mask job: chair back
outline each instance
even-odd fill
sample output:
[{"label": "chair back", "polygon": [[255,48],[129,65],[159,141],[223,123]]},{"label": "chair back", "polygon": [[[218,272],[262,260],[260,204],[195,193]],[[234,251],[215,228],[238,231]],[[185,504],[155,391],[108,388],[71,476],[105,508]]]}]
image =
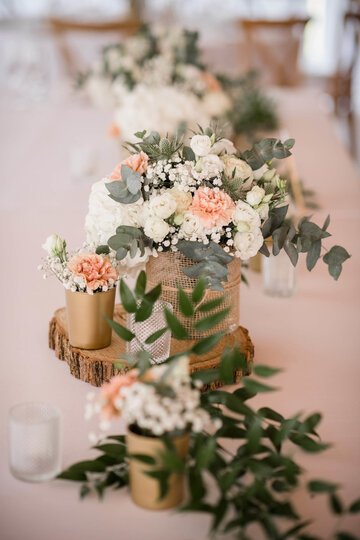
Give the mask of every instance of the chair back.
[{"label": "chair back", "polygon": [[264,83],[279,86],[296,86],[302,83],[302,76],[298,67],[298,60],[300,47],[302,40],[305,26],[310,19],[307,17],[303,18],[292,18],[280,20],[265,19],[259,20],[241,18],[238,22],[244,33],[246,45],[248,62],[248,69],[252,69],[259,70]]},{"label": "chair back", "polygon": [[47,23],[55,39],[59,53],[68,74],[72,76],[80,70],[81,66],[74,49],[70,43],[69,37],[76,35],[92,35],[111,34],[118,39],[121,38],[125,39],[135,33],[140,27],[142,23],[140,19],[130,16],[126,18],[101,22],[86,22],[76,19],[53,17],[47,19]]}]

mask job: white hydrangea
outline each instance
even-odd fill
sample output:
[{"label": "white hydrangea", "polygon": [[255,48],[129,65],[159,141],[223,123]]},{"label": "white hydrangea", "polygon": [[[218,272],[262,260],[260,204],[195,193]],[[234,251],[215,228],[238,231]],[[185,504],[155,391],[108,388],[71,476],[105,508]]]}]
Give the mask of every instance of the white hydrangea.
[{"label": "white hydrangea", "polygon": [[116,228],[123,223],[123,206],[109,197],[109,193],[105,185],[109,180],[105,178],[95,183],[94,183],[91,189],[89,200],[88,212],[85,221],[85,228],[88,242],[95,245],[107,244],[109,238],[116,233]]},{"label": "white hydrangea", "polygon": [[200,99],[193,94],[184,91],[174,86],[149,86],[141,83],[137,85],[133,91],[124,96],[123,100],[115,111],[115,115],[114,119],[121,132],[122,136],[125,140],[134,140],[134,133],[145,129],[150,132],[156,126],[157,131],[162,135],[173,134],[177,131],[178,127],[184,123],[190,128],[195,128],[197,122],[202,125],[209,125],[210,118],[204,110]]}]

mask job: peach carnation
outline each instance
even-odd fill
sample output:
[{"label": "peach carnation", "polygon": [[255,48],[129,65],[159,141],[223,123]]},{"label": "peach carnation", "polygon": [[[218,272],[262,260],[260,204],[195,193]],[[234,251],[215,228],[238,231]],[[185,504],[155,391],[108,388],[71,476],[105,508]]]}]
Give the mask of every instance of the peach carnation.
[{"label": "peach carnation", "polygon": [[137,380],[138,372],[136,368],[122,375],[115,375],[109,382],[102,385],[100,394],[101,412],[101,420],[109,420],[115,416],[119,416],[119,412],[115,405],[117,400],[121,399],[121,388],[130,386]]},{"label": "peach carnation", "polygon": [[119,138],[120,134],[120,131],[118,127],[115,123],[113,123],[109,126],[108,133],[109,137],[114,138]]},{"label": "peach carnation", "polygon": [[140,172],[140,174],[144,174],[146,171],[149,158],[147,154],[141,151],[139,154],[134,154],[130,156],[119,164],[116,167],[113,171],[110,176],[110,181],[122,180],[121,173],[121,168],[123,164],[129,167],[135,172]]},{"label": "peach carnation", "polygon": [[210,73],[205,71],[201,73],[201,77],[210,92],[211,91],[216,92],[221,90],[222,88],[220,82]]},{"label": "peach carnation", "polygon": [[116,280],[118,276],[118,272],[112,265],[108,258],[94,253],[82,253],[77,255],[76,255],[69,261],[68,266],[69,270],[77,276],[82,277],[86,283],[86,291],[91,294],[98,289],[109,285],[109,280]]},{"label": "peach carnation", "polygon": [[216,226],[225,226],[229,224],[231,220],[232,214],[235,208],[235,205],[230,196],[223,191],[205,187],[200,187],[195,194],[193,200],[192,204],[188,210],[193,214],[198,216],[203,225],[209,228]]}]

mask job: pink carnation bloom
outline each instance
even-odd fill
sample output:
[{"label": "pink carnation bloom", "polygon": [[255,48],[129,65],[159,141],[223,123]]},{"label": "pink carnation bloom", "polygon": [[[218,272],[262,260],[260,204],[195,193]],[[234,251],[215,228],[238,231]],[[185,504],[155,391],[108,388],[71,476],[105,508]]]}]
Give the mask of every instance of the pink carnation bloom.
[{"label": "pink carnation bloom", "polygon": [[193,200],[192,204],[189,209],[191,213],[198,216],[203,225],[209,228],[216,226],[225,226],[229,224],[231,220],[235,205],[230,196],[221,190],[215,191],[214,189],[205,187],[200,187],[195,194]]},{"label": "pink carnation bloom", "polygon": [[217,78],[216,78],[210,73],[205,71],[201,73],[201,77],[204,82],[207,86],[208,90],[213,92],[220,91],[221,89],[221,85]]},{"label": "pink carnation bloom", "polygon": [[119,416],[120,412],[115,405],[116,401],[121,398],[121,388],[131,386],[137,380],[138,370],[134,369],[122,375],[116,375],[107,383],[101,386],[100,401],[102,403],[101,414],[101,420],[109,420],[115,416]]},{"label": "pink carnation bloom", "polygon": [[86,291],[91,294],[96,290],[104,286],[107,286],[110,279],[115,281],[118,276],[118,272],[112,265],[108,258],[94,253],[81,253],[76,255],[69,261],[68,266],[69,270],[78,276],[84,278],[86,282]]},{"label": "pink carnation bloom", "polygon": [[140,172],[140,174],[144,174],[146,171],[149,158],[146,153],[141,151],[139,154],[134,154],[130,156],[119,164],[116,167],[113,171],[110,176],[110,181],[122,180],[121,173],[121,168],[123,164],[129,167],[135,172]]}]

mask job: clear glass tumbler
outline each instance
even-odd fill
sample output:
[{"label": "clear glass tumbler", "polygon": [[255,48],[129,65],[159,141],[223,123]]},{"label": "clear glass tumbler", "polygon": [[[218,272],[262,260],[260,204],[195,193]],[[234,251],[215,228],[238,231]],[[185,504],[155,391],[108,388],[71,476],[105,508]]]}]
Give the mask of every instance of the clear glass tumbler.
[{"label": "clear glass tumbler", "polygon": [[266,295],[284,297],[289,297],[294,295],[296,291],[296,269],[292,264],[286,253],[282,250],[277,256],[271,255],[268,257],[262,256],[262,263],[261,265],[262,269],[263,289]]},{"label": "clear glass tumbler", "polygon": [[9,412],[9,447],[10,469],[13,475],[18,479],[31,482],[42,482],[54,478],[61,470],[61,452],[60,411],[49,403],[23,403],[12,407]]},{"label": "clear glass tumbler", "polygon": [[166,308],[173,313],[173,306],[167,302],[161,301],[155,302],[151,316],[146,320],[142,322],[135,322],[135,314],[127,314],[127,328],[137,336],[131,342],[127,342],[127,352],[133,354],[134,354],[140,350],[145,350],[151,354],[153,364],[158,364],[163,362],[169,357],[171,338],[171,332],[167,331],[152,344],[145,344],[146,339],[152,334],[166,326],[166,322],[164,312],[164,308]]}]

